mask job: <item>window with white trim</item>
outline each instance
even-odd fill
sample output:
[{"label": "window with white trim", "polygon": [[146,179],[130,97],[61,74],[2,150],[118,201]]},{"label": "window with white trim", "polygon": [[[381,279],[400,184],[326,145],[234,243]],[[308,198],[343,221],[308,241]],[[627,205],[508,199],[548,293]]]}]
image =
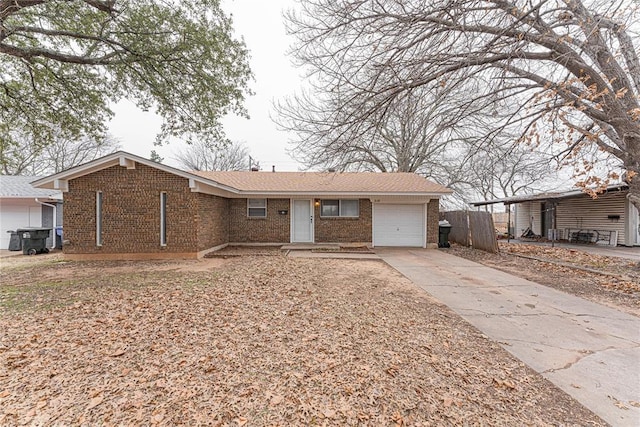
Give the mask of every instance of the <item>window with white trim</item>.
[{"label": "window with white trim", "polygon": [[97,191],[96,194],[96,246],[102,246],[103,242],[102,235],[103,217],[102,219],[103,199],[103,195],[101,191]]},{"label": "window with white trim", "polygon": [[266,218],[267,214],[267,199],[247,199],[247,213],[248,217],[257,218]]},{"label": "window with white trim", "polygon": [[354,218],[359,216],[359,200],[343,199],[345,200],[321,200],[321,217],[352,217]]},{"label": "window with white trim", "polygon": [[167,197],[167,192],[161,192],[160,195],[160,246],[167,246],[167,223],[166,219]]}]

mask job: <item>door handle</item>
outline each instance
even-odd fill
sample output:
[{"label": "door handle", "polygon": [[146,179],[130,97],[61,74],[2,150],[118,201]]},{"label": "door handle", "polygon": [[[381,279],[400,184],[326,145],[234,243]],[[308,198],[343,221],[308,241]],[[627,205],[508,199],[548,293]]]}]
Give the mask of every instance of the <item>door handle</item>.
[{"label": "door handle", "polygon": [[310,221],[312,224],[313,220],[313,216],[310,216]]}]

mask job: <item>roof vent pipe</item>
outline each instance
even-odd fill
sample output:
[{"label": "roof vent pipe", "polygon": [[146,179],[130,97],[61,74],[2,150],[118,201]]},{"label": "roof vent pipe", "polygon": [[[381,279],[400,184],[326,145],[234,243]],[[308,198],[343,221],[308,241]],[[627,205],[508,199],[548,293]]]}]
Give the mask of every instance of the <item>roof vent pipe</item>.
[{"label": "roof vent pipe", "polygon": [[272,165],[272,172],[273,172],[277,171],[275,169],[275,165]]}]

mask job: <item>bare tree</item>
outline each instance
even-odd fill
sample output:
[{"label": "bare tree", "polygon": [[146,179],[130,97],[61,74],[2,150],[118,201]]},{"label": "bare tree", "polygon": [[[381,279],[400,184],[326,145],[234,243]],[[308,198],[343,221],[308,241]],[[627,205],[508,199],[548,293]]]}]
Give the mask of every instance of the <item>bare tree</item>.
[{"label": "bare tree", "polygon": [[451,174],[455,183],[451,186],[456,189],[460,199],[466,203],[481,199],[487,200],[544,191],[557,186],[562,179],[553,159],[550,154],[516,142],[493,144],[487,147],[483,144],[473,150],[467,161],[459,170]]},{"label": "bare tree", "polygon": [[223,146],[212,146],[205,142],[201,141],[192,143],[190,146],[175,154],[175,158],[184,169],[199,171],[209,171],[240,170],[244,170],[248,169],[249,163],[249,150],[243,143],[233,142]]},{"label": "bare tree", "polygon": [[518,137],[508,134],[498,121],[508,119],[493,112],[493,100],[471,102],[469,94],[478,92],[472,83],[467,81],[428,91],[424,88],[417,88],[393,99],[388,109],[374,113],[357,126],[336,122],[333,106],[337,103],[339,92],[323,93],[321,87],[313,89],[322,96],[298,96],[278,105],[279,124],[294,135],[292,154],[309,168],[348,170],[366,170],[386,172],[416,172],[456,190],[457,194],[452,203],[462,205],[481,196],[490,198],[513,195],[517,192],[531,192],[541,188],[543,179],[557,175],[550,157],[530,148],[514,146],[513,141]]},{"label": "bare tree", "polygon": [[[578,183],[585,186],[603,183],[600,178],[592,174],[591,165],[579,157],[594,146],[616,159],[626,171],[631,190],[630,200],[640,208],[640,62],[638,58],[638,3],[631,0],[612,1],[606,0],[387,0],[373,1],[347,0],[339,2],[328,0],[308,0],[300,3],[300,12],[288,13],[289,28],[299,41],[292,51],[326,93],[340,92],[339,102],[333,104],[333,117],[340,126],[357,131],[370,118],[391,111],[394,101],[417,88],[433,90],[467,81],[477,82],[478,92],[468,92],[469,102],[485,104],[491,99],[499,110],[503,100],[518,99],[521,105],[508,112],[508,120],[496,122],[497,129],[519,130],[518,140],[534,146],[541,140],[561,144],[566,159],[585,176]],[[609,171],[614,179],[617,171]]]},{"label": "bare tree", "polygon": [[281,128],[295,135],[291,152],[295,158],[310,168],[332,168],[342,170],[370,170],[408,172],[419,172],[429,175],[431,170],[439,166],[434,161],[454,142],[467,136],[467,131],[459,124],[471,114],[463,103],[451,101],[460,95],[460,88],[452,86],[445,89],[429,91],[419,88],[405,93],[393,100],[386,110],[374,112],[357,123],[339,120],[336,114],[340,109],[343,94],[339,89],[327,93],[321,86],[315,86],[311,93],[305,93],[277,105],[279,116],[276,120]]},{"label": "bare tree", "polygon": [[120,146],[117,140],[108,134],[105,138],[93,139],[88,137],[72,140],[58,134],[51,143],[43,146],[31,139],[23,136],[13,138],[16,144],[0,144],[0,164],[3,175],[33,175],[33,176],[56,173],[64,170],[90,161],[118,150]]}]

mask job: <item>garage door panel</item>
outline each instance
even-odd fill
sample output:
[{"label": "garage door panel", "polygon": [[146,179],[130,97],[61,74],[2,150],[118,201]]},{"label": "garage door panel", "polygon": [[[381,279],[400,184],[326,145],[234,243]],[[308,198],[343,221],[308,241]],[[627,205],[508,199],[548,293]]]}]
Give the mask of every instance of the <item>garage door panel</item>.
[{"label": "garage door panel", "polygon": [[374,207],[374,242],[375,246],[401,246],[422,247],[424,243],[424,205],[419,205],[376,204]]},{"label": "garage door panel", "polygon": [[27,227],[37,227],[41,226],[42,217],[41,213],[42,209],[40,205],[16,204],[3,203],[0,207],[0,249],[7,249],[10,241],[10,234],[6,231]]}]

